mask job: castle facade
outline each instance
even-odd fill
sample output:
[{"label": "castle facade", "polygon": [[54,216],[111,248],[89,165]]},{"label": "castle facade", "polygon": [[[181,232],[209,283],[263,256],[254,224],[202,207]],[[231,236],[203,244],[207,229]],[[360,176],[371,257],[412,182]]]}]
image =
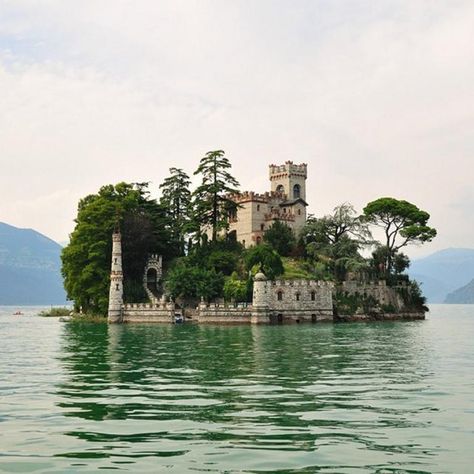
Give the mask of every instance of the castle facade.
[{"label": "castle facade", "polygon": [[307,213],[306,190],[307,164],[295,164],[290,160],[281,165],[269,165],[270,191],[261,194],[250,191],[239,193],[230,197],[239,205],[235,215],[231,215],[229,219],[229,233],[235,233],[236,240],[243,244],[247,248],[254,245],[258,245],[263,239],[263,234],[277,220],[288,225],[297,236],[306,223]]}]

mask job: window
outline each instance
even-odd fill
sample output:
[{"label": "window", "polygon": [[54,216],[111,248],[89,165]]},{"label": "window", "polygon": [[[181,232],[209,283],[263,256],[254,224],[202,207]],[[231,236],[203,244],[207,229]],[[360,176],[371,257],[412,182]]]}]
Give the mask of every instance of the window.
[{"label": "window", "polygon": [[312,291],[311,294],[311,300],[314,301],[315,301],[315,296],[316,296],[314,291]]},{"label": "window", "polygon": [[261,205],[257,204],[257,211],[260,211],[260,206]]},{"label": "window", "polygon": [[296,300],[299,301],[300,301],[300,293],[296,293]]},{"label": "window", "polygon": [[264,223],[263,225],[262,223],[260,227],[261,231],[263,231],[265,226],[264,227]]},{"label": "window", "polygon": [[282,291],[278,291],[277,294],[277,299],[278,301],[282,301],[283,299],[283,293]]},{"label": "window", "polygon": [[242,245],[245,246],[245,242],[246,242],[244,238],[242,241]]},{"label": "window", "polygon": [[299,199],[301,196],[301,186],[299,184],[295,184],[293,188],[293,198],[295,199]]},{"label": "window", "polygon": [[259,235],[256,239],[257,246],[258,245],[261,243],[261,238]]},{"label": "window", "polygon": [[287,209],[285,208],[283,208],[283,212],[286,213],[287,211]]},{"label": "window", "polygon": [[298,209],[298,215],[301,215],[301,209]]},{"label": "window", "polygon": [[116,291],[119,291],[119,284],[116,284]]},{"label": "window", "polygon": [[277,186],[276,191],[278,193],[282,193],[282,195],[285,191],[284,190],[284,186],[280,184],[280,185]]}]

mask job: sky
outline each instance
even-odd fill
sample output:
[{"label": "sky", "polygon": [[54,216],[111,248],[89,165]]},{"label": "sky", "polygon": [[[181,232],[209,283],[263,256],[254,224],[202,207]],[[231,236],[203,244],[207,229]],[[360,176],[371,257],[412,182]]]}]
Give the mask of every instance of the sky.
[{"label": "sky", "polygon": [[78,200],[109,183],[151,181],[152,195],[159,196],[158,187],[173,165],[193,174],[201,157],[209,150],[224,149],[243,190],[269,191],[268,164],[308,163],[307,198],[310,212],[321,217],[342,202],[351,202],[360,212],[366,203],[383,195],[409,200],[431,214],[430,222],[439,232],[433,243],[410,249],[410,256],[424,255],[446,247],[474,247],[474,1],[445,0],[369,1],[349,0],[171,0],[0,0],[0,221],[37,230],[62,243],[73,230]]}]

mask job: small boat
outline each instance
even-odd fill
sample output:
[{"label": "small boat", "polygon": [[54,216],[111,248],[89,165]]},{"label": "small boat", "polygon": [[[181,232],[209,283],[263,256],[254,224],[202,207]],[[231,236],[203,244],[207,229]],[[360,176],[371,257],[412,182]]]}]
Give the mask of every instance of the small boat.
[{"label": "small boat", "polygon": [[16,312],[12,314],[14,315],[22,315],[24,314],[20,311],[16,311]]}]

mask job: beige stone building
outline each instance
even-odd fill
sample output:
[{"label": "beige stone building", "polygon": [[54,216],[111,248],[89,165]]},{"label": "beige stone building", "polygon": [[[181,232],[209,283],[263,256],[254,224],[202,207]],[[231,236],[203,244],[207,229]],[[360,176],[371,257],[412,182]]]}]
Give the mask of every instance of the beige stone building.
[{"label": "beige stone building", "polygon": [[297,236],[306,222],[306,188],[307,164],[295,164],[291,161],[287,161],[284,165],[269,165],[270,191],[261,194],[250,191],[237,194],[232,198],[240,205],[236,214],[230,218],[229,232],[235,232],[237,240],[247,247],[258,244],[262,241],[264,232],[277,220],[287,224]]}]

